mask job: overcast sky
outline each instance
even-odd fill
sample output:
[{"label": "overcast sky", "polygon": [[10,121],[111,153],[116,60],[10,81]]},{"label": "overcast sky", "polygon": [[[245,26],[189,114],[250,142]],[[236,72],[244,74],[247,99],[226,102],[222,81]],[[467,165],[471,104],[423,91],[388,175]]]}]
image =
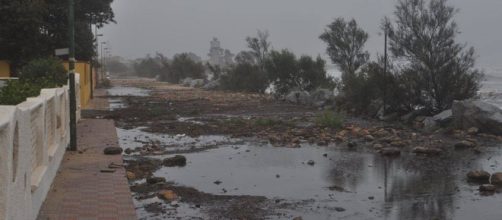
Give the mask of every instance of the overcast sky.
[{"label": "overcast sky", "polygon": [[[206,60],[211,38],[216,37],[220,39],[223,48],[228,49],[235,53],[245,49],[245,36],[255,35],[257,29],[268,30],[274,49],[287,48],[298,54],[321,55],[326,58],[324,44],[318,37],[327,25],[336,17],[355,18],[370,36],[367,48],[374,55],[383,51],[383,40],[378,28],[382,17],[386,15],[392,16],[395,0],[115,0],[113,6],[118,24],[110,24],[101,30],[104,34],[103,39],[110,43],[112,54],[131,58],[142,57],[148,53],[153,54],[157,51],[169,56],[182,52],[194,52]],[[456,19],[462,31],[459,40],[475,47],[479,57],[478,66],[485,68],[502,68],[502,0],[450,0],[449,2],[461,10]]]}]

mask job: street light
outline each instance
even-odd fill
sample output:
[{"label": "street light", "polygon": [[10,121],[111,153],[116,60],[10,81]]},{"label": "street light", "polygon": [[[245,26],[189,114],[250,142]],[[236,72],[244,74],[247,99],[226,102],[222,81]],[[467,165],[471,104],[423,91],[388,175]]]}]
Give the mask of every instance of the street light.
[{"label": "street light", "polygon": [[70,143],[69,150],[74,151],[78,150],[77,149],[76,124],[76,111],[77,105],[76,107],[75,76],[75,27],[74,4],[74,0],[68,0],[69,8],[68,20],[69,26],[69,83],[70,103],[69,101],[70,107]]}]

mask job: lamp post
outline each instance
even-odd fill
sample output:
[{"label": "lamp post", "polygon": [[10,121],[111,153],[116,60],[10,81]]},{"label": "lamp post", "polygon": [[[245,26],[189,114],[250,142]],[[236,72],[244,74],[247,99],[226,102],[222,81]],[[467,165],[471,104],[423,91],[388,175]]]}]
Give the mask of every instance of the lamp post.
[{"label": "lamp post", "polygon": [[70,98],[69,102],[70,106],[70,141],[69,150],[74,151],[78,150],[77,149],[76,124],[76,103],[75,80],[75,29],[74,24],[75,26],[74,5],[74,0],[68,0],[69,12],[68,16],[69,32],[69,90]]}]

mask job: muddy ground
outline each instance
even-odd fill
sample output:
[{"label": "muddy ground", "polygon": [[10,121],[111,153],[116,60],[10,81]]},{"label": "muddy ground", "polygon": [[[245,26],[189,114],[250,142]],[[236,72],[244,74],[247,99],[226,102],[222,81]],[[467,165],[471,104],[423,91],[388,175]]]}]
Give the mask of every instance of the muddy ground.
[{"label": "muddy ground", "polygon": [[[461,201],[479,199],[473,195],[461,193],[464,186],[472,192],[479,186],[466,183],[464,176],[470,169],[481,168],[497,171],[500,165],[491,158],[498,158],[501,137],[447,128],[432,132],[425,132],[412,126],[398,122],[391,123],[346,116],[344,126],[337,128],[319,126],[318,117],[324,110],[279,101],[264,95],[207,91],[147,80],[114,80],[109,93],[113,111],[87,112],[87,117],[102,117],[115,119],[122,146],[125,150],[129,181],[134,194],[139,215],[144,219],[339,219],[403,219],[413,206],[420,206],[412,219],[461,219],[465,214],[452,204],[445,208],[440,203],[449,204],[449,197],[444,201],[445,193]],[[166,164],[166,159],[172,158],[176,154],[182,154],[189,161],[181,164]],[[393,175],[402,175],[403,181],[397,177],[388,179],[389,168]],[[393,206],[394,200],[406,204],[397,208]],[[383,186],[373,182],[385,178]],[[477,158],[483,158],[491,163],[480,163]],[[496,216],[501,213],[488,213],[485,217]],[[376,198],[382,191],[386,195],[382,198]],[[495,201],[502,201],[499,197],[494,197]],[[389,190],[388,181],[393,183]],[[310,173],[322,172],[316,176]]]}]

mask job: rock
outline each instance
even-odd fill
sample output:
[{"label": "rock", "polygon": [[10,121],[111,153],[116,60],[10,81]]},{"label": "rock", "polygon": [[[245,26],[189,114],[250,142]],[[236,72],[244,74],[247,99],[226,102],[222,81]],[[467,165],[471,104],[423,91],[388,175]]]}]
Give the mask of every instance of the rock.
[{"label": "rock", "polygon": [[190,82],[190,87],[195,88],[202,88],[200,87],[204,86],[204,80],[202,79],[195,79]]},{"label": "rock", "polygon": [[223,182],[219,180],[212,182],[217,185],[219,185]]},{"label": "rock", "polygon": [[439,124],[439,125],[444,126],[448,125],[449,123],[453,121],[453,114],[451,109],[448,109],[438,114],[433,116],[433,120]]},{"label": "rock", "polygon": [[335,209],[334,207],[335,211],[340,212],[344,212],[346,209],[342,207],[335,207]]},{"label": "rock", "polygon": [[402,147],[406,146],[406,143],[404,141],[400,140],[395,140],[391,142],[390,141],[390,145],[396,147]]},{"label": "rock", "polygon": [[159,191],[158,197],[164,200],[166,200],[170,202],[177,200],[178,196],[177,195],[174,191],[170,190],[164,190],[160,192]]},{"label": "rock", "polygon": [[117,155],[122,153],[123,151],[124,150],[120,147],[108,147],[104,149],[104,154],[107,155]]},{"label": "rock", "polygon": [[302,220],[304,219],[300,216],[293,218],[293,220]]},{"label": "rock", "polygon": [[401,154],[401,152],[399,148],[393,147],[385,147],[380,150],[380,153],[385,156],[397,156]]},{"label": "rock", "polygon": [[164,159],[162,163],[163,165],[168,167],[181,166],[185,166],[187,160],[185,156],[180,155],[176,155],[176,156],[169,158]]},{"label": "rock", "polygon": [[365,138],[366,141],[370,141],[370,142],[375,140],[375,138],[371,135],[366,135]]},{"label": "rock", "polygon": [[489,184],[484,184],[479,187],[479,191],[484,192],[493,192],[497,190],[496,186]]},{"label": "rock", "polygon": [[436,148],[419,147],[417,147],[413,149],[413,153],[419,154],[432,155],[437,155],[443,152],[441,151],[443,150]]},{"label": "rock", "polygon": [[452,109],[455,125],[460,128],[467,129],[473,127],[479,128],[479,132],[487,133],[497,135],[502,135],[502,110],[496,106],[486,102],[478,100],[475,101],[471,100],[467,100],[465,101],[455,101],[453,104]]},{"label": "rock", "polygon": [[132,149],[128,148],[123,152],[126,154],[130,154],[134,152]]},{"label": "rock", "polygon": [[475,181],[489,181],[490,177],[490,173],[487,172],[482,170],[475,170],[468,172],[467,175],[468,180]]},{"label": "rock", "polygon": [[285,97],[286,101],[293,103],[300,104],[310,104],[312,103],[312,99],[310,95],[307,91],[292,91]]},{"label": "rock", "polygon": [[479,131],[479,129],[475,127],[472,127],[468,129],[467,132],[469,135],[474,135],[478,133]]},{"label": "rock", "polygon": [[477,146],[477,144],[476,143],[469,141],[466,140],[459,142],[454,145],[456,149],[458,149],[473,148]]},{"label": "rock", "polygon": [[317,107],[321,107],[329,105],[333,105],[335,103],[334,100],[335,99],[334,92],[330,90],[326,89],[317,89],[311,93],[311,102]]},{"label": "rock", "polygon": [[167,180],[163,177],[148,177],[146,180],[146,182],[149,184],[153,184],[151,185],[155,184],[160,183],[165,183],[166,181]]},{"label": "rock", "polygon": [[368,199],[370,200],[374,200],[374,196],[369,196]]},{"label": "rock", "polygon": [[383,148],[383,145],[381,144],[374,144],[373,147],[374,149],[379,150]]},{"label": "rock", "polygon": [[438,129],[438,125],[436,121],[435,121],[433,117],[427,117],[422,121],[423,125],[423,129],[426,131],[430,132],[434,131]]},{"label": "rock", "polygon": [[206,90],[214,90],[219,88],[220,86],[220,81],[218,80],[212,80],[205,84],[202,88]]},{"label": "rock", "polygon": [[193,79],[189,77],[184,79],[182,79],[180,84],[184,86],[189,87],[191,84],[191,82]]},{"label": "rock", "polygon": [[502,174],[501,172],[497,172],[497,173],[492,174],[491,179],[491,184],[496,185],[502,185]]},{"label": "rock", "polygon": [[128,180],[132,180],[136,179],[136,175],[132,172],[128,171],[126,172],[126,176]]},{"label": "rock", "polygon": [[399,114],[397,113],[390,113],[381,117],[379,117],[380,120],[385,121],[397,121],[395,120],[399,119]]},{"label": "rock", "polygon": [[308,165],[313,166],[315,165],[315,161],[311,160],[310,159],[307,163]]},{"label": "rock", "polygon": [[349,141],[347,144],[348,147],[351,148],[355,148],[357,145],[357,143],[352,141]]}]

